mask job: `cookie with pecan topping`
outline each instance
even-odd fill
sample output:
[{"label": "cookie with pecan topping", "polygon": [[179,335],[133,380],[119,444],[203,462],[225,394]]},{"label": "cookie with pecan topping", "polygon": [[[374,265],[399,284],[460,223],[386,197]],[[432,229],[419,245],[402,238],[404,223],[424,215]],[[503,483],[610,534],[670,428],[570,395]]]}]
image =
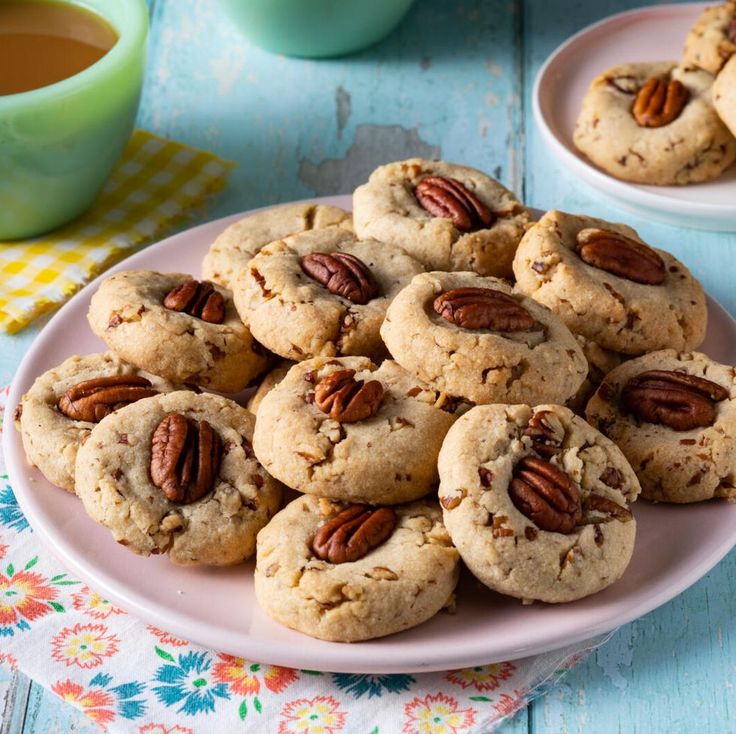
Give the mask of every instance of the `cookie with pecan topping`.
[{"label": "cookie with pecan topping", "polygon": [[435,501],[422,500],[386,508],[352,506],[313,496],[303,496],[291,502],[258,534],[255,579],[255,592],[260,605],[268,615],[281,624],[316,638],[333,641],[350,642],[381,637],[413,627],[429,619],[444,607],[452,605],[459,572],[459,556],[442,524],[441,513]]},{"label": "cookie with pecan topping", "polygon": [[237,392],[243,389],[268,367],[272,357],[254,338],[238,316],[229,291],[206,281],[198,281],[185,274],[148,271],[123,271],[105,279],[91,300],[88,318],[92,330],[114,351],[129,362],[172,381],[192,384],[223,392]]},{"label": "cookie with pecan topping", "polygon": [[110,531],[114,540],[139,555],[167,554],[176,565],[222,566],[240,563],[255,552],[256,534],[280,508],[281,488],[256,459],[251,445],[255,420],[252,414],[229,399],[214,394],[177,391],[136,402],[102,419],[78,453],[76,465],[76,490],[89,516]]},{"label": "cookie with pecan topping", "polygon": [[447,273],[434,272],[418,275],[398,295],[389,307],[381,334],[394,359],[406,369],[436,389],[475,403],[565,401],[576,392],[585,377],[587,366],[580,347],[566,326],[553,314],[530,298],[515,291],[505,281],[468,272]]},{"label": "cookie with pecan topping", "polygon": [[439,494],[446,527],[468,568],[482,583],[495,590],[527,601],[568,602],[593,594],[612,584],[624,573],[633,552],[637,524],[629,507],[641,491],[636,475],[616,445],[568,409],[558,405],[491,405],[476,407],[460,418],[448,433],[439,456],[440,485]]},{"label": "cookie with pecan topping", "polygon": [[321,204],[305,203],[298,203],[268,208],[249,215],[228,226],[214,241],[203,261],[202,268],[203,277],[232,290],[234,277],[267,244],[304,231],[315,230],[331,227],[338,227],[352,232],[352,221],[350,213],[336,207]]},{"label": "cookie with pecan topping", "polygon": [[392,163],[377,168],[371,175],[368,182],[354,190],[354,228],[361,237],[371,237],[397,245],[416,258],[429,270],[471,270],[483,275],[510,277],[513,255],[526,225],[531,219],[529,212],[513,193],[487,174],[471,167],[440,161],[425,160],[416,158]]},{"label": "cookie with pecan topping", "polygon": [[379,368],[366,357],[318,358],[299,363],[263,398],[259,406],[254,441],[255,454],[272,475],[298,491],[350,502],[394,504],[410,501],[426,495],[435,487],[438,480],[436,461],[443,438],[456,418],[468,406],[439,393],[419,380],[391,360],[385,360]]},{"label": "cookie with pecan topping", "polygon": [[599,168],[617,178],[636,183],[662,185],[679,185],[707,181],[718,177],[736,158],[736,141],[713,107],[711,96],[714,77],[705,70],[664,61],[622,64],[607,70],[594,79],[584,99],[573,135],[574,145]]},{"label": "cookie with pecan topping", "polygon": [[275,353],[290,360],[301,361],[315,357],[360,355],[378,359],[386,355],[379,334],[379,328],[391,299],[422,267],[417,261],[396,247],[368,239],[361,240],[348,231],[333,227],[303,233],[274,242],[262,249],[237,276],[233,287],[235,305],[241,317],[258,340]]},{"label": "cookie with pecan topping", "polygon": [[73,356],[38,377],[17,406],[15,424],[21,434],[26,457],[52,483],[69,491],[74,492],[75,459],[79,446],[86,441],[92,429],[106,415],[136,400],[177,389],[170,382],[127,363],[111,352],[81,356]]},{"label": "cookie with pecan topping", "polygon": [[642,486],[642,497],[655,501],[686,503],[716,498],[736,499],[736,372],[734,367],[720,364],[701,353],[679,353],[673,350],[661,350],[626,362],[609,373],[589,402],[586,411],[588,421],[617,443],[637,473]]},{"label": "cookie with pecan topping", "polygon": [[514,263],[518,289],[548,307],[564,321],[571,330],[607,349],[628,354],[636,354],[664,348],[693,349],[701,344],[705,336],[707,313],[703,289],[687,268],[668,252],[648,246],[631,227],[586,216],[579,216],[553,210],[546,213],[525,235],[520,244]]}]

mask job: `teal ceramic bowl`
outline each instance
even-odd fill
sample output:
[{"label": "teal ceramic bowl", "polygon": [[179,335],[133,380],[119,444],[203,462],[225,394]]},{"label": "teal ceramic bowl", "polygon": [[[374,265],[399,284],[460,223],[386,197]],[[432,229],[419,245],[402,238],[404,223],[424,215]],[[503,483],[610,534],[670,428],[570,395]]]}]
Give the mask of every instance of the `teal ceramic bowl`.
[{"label": "teal ceramic bowl", "polygon": [[0,240],[27,238],[53,229],[75,218],[90,206],[120,156],[133,128],[142,89],[148,29],[148,10],[145,0],[63,0],[95,12],[106,20],[117,32],[118,40],[111,50],[97,62],[80,73],[51,85],[23,93],[0,96]]},{"label": "teal ceramic bowl", "polygon": [[253,42],[267,50],[292,56],[315,58],[337,56],[354,52],[378,42],[396,27],[415,0],[220,0],[230,17],[243,34]]}]

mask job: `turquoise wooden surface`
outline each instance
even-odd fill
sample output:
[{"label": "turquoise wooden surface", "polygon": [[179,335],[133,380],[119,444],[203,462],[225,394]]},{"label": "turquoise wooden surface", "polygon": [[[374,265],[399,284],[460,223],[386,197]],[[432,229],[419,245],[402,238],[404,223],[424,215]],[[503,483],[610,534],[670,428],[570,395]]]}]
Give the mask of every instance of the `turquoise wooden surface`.
[{"label": "turquoise wooden surface", "polygon": [[[230,189],[199,218],[212,218],[256,206],[310,196],[348,192],[379,163],[416,154],[468,163],[492,172],[534,206],[561,208],[629,222],[652,242],[672,251],[689,265],[711,294],[736,315],[736,294],[729,272],[736,236],[681,230],[642,220],[619,211],[556,164],[535,131],[530,112],[530,93],[535,73],[549,52],[570,34],[605,15],[640,4],[635,0],[574,1],[558,0],[419,0],[395,34],[378,46],[350,58],[317,62],[286,59],[250,47],[228,24],[216,3],[197,0],[152,0],[152,49],[139,124],[149,130],[210,149],[239,163]],[[613,732],[736,732],[736,625],[732,598],[736,589],[736,553],[732,553],[704,579],[669,604],[618,631],[608,644],[575,669],[559,686],[502,727],[502,733]],[[95,732],[97,727],[21,675],[0,679],[0,710],[5,708],[0,733]],[[8,381],[39,327],[17,336],[0,338],[0,380]]]}]

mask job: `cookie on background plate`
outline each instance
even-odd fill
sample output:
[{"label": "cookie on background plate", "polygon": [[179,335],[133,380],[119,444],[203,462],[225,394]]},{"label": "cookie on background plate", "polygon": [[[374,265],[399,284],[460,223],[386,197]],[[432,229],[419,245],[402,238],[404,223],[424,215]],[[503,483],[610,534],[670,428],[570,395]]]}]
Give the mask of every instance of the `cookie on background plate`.
[{"label": "cookie on background plate", "polygon": [[731,1],[705,8],[687,35],[684,46],[683,57],[685,62],[703,69],[716,76],[723,66],[736,52],[736,2]]},{"label": "cookie on background plate", "polygon": [[462,404],[440,395],[391,360],[386,360],[378,367],[365,357],[335,359],[317,358],[297,364],[263,399],[259,407],[254,439],[254,450],[259,460],[273,476],[298,491],[342,501],[393,504],[410,501],[425,495],[438,485],[437,457],[444,438]]},{"label": "cookie on background plate", "polygon": [[320,639],[345,642],[365,640],[392,634],[419,625],[453,602],[459,571],[459,556],[442,524],[440,508],[435,502],[421,501],[393,507],[348,506],[321,498],[305,496],[291,502],[258,534],[255,591],[259,603],[267,614],[281,624]]},{"label": "cookie on background plate", "polygon": [[713,100],[715,108],[722,120],[728,127],[732,134],[736,135],[736,54],[726,64],[723,69],[719,74],[713,86]]},{"label": "cookie on background plate", "polygon": [[447,529],[469,570],[485,585],[501,593],[527,601],[568,602],[596,593],[619,579],[631,560],[637,525],[628,506],[641,491],[637,477],[616,445],[566,408],[554,405],[490,405],[476,407],[460,418],[446,436],[439,458],[440,483],[439,496]]},{"label": "cookie on background plate", "polygon": [[301,361],[319,356],[361,355],[379,359],[387,355],[378,331],[389,303],[402,287],[423,268],[417,261],[396,247],[370,239],[359,239],[352,233],[334,227],[303,233],[274,242],[262,249],[235,278],[234,299],[238,312],[255,337],[270,350],[286,359]]},{"label": "cookie on background plate", "polygon": [[721,175],[736,158],[736,141],[713,107],[712,98],[713,75],[693,66],[678,66],[672,61],[621,64],[606,71],[593,81],[584,99],[573,136],[575,146],[601,169],[617,178],[634,183],[662,185],[680,185],[711,180]]},{"label": "cookie on background plate", "polygon": [[269,208],[247,216],[228,226],[213,243],[203,261],[202,268],[203,278],[214,282],[231,289],[236,274],[243,267],[266,245],[273,241],[304,231],[336,226],[352,231],[352,221],[350,213],[336,207],[311,203],[296,203]]},{"label": "cookie on background plate", "polygon": [[141,400],[112,414],[98,424],[78,452],[76,466],[76,490],[89,516],[110,531],[114,540],[139,555],[167,554],[176,565],[228,566],[248,559],[255,551],[256,534],[280,508],[281,486],[261,466],[253,454],[251,443],[255,419],[248,411],[223,396],[180,391]]},{"label": "cookie on background plate", "polygon": [[582,335],[607,349],[628,354],[636,354],[665,348],[690,349],[698,347],[704,341],[707,323],[707,309],[703,289],[685,266],[666,251],[652,248],[644,242],[633,228],[591,217],[574,215],[553,210],[546,213],[523,237],[514,262],[517,289],[550,308],[574,333]]},{"label": "cookie on background plate", "polygon": [[731,366],[719,364],[701,353],[679,353],[673,350],[662,350],[628,361],[608,374],[588,404],[586,414],[588,421],[616,443],[630,462],[641,482],[643,498],[656,501],[686,503],[721,497],[736,502],[736,370]]},{"label": "cookie on background plate", "polygon": [[79,446],[85,442],[95,425],[104,417],[115,410],[140,399],[177,389],[168,381],[142,370],[122,360],[112,352],[69,357],[61,364],[40,375],[22,398],[16,409],[14,422],[21,435],[26,457],[51,483],[74,493],[75,460]]},{"label": "cookie on background plate", "polygon": [[91,300],[88,319],[93,332],[121,357],[141,368],[178,383],[188,383],[223,392],[239,392],[268,367],[272,356],[253,338],[238,316],[229,291],[206,281],[200,282],[185,274],[138,270],[120,272],[105,279]]},{"label": "cookie on background plate", "polygon": [[381,334],[394,359],[406,369],[436,389],[475,403],[556,402],[563,403],[575,394],[585,378],[587,363],[575,338],[557,316],[535,301],[515,291],[505,281],[468,272],[432,272],[418,275],[398,294],[389,307]]},{"label": "cookie on background plate", "polygon": [[418,260],[429,270],[471,270],[483,275],[511,278],[511,265],[516,247],[531,216],[514,194],[490,176],[474,168],[442,161],[432,161],[416,158],[392,163],[377,168],[366,183],[356,189],[353,197],[355,230],[362,237],[370,237],[399,246]]}]

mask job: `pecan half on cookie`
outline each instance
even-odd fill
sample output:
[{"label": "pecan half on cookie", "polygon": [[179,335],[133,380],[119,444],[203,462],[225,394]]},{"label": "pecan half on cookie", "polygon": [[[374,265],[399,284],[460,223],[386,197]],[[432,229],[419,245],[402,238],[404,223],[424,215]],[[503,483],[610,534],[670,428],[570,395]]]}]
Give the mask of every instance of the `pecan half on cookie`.
[{"label": "pecan half on cookie", "polygon": [[68,389],[58,401],[58,408],[65,415],[74,420],[97,422],[119,408],[143,398],[150,397],[157,394],[150,381],[144,377],[133,375],[115,375],[83,381]]},{"label": "pecan half on cookie", "polygon": [[438,176],[426,176],[417,186],[414,193],[417,200],[422,207],[433,216],[451,219],[457,229],[464,232],[490,227],[495,219],[493,212],[474,195],[459,180]]},{"label": "pecan half on cookie", "polygon": [[221,324],[224,320],[225,314],[225,303],[223,297],[209,281],[200,281],[192,279],[177,286],[167,293],[163,301],[163,305],[170,310],[186,313],[209,323]]},{"label": "pecan half on cookie", "polygon": [[154,432],[152,439],[150,473],[154,485],[161,489],[169,500],[176,503],[190,503],[199,499],[212,490],[219,471],[222,449],[222,443],[218,434],[207,421],[191,421],[180,413],[170,413],[160,423]]},{"label": "pecan half on cookie", "polygon": [[328,289],[331,293],[345,298],[357,304],[364,305],[378,295],[378,286],[368,266],[356,256],[345,252],[325,253],[315,252],[302,257],[301,262],[302,270],[309,276]]},{"label": "pecan half on cookie", "polygon": [[397,520],[396,512],[391,507],[372,507],[356,504],[348,507],[320,528],[312,543],[312,550],[318,558],[334,563],[352,562],[362,558],[389,538],[395,527]]},{"label": "pecan half on cookie", "polygon": [[461,287],[444,292],[433,301],[434,311],[450,322],[467,329],[487,329],[504,332],[528,331],[534,326],[534,319],[530,313],[510,295],[497,290],[486,288]]},{"label": "pecan half on cookie", "polygon": [[381,404],[384,392],[382,384],[376,380],[366,381],[354,379],[355,370],[350,369],[333,372],[324,378],[316,385],[314,396],[317,407],[332,418],[342,423],[351,423],[360,421],[375,415]]},{"label": "pecan half on cookie", "polygon": [[669,124],[679,117],[689,98],[688,90],[679,80],[660,77],[652,77],[638,91],[632,109],[632,113],[637,123],[642,127],[661,127]]}]

